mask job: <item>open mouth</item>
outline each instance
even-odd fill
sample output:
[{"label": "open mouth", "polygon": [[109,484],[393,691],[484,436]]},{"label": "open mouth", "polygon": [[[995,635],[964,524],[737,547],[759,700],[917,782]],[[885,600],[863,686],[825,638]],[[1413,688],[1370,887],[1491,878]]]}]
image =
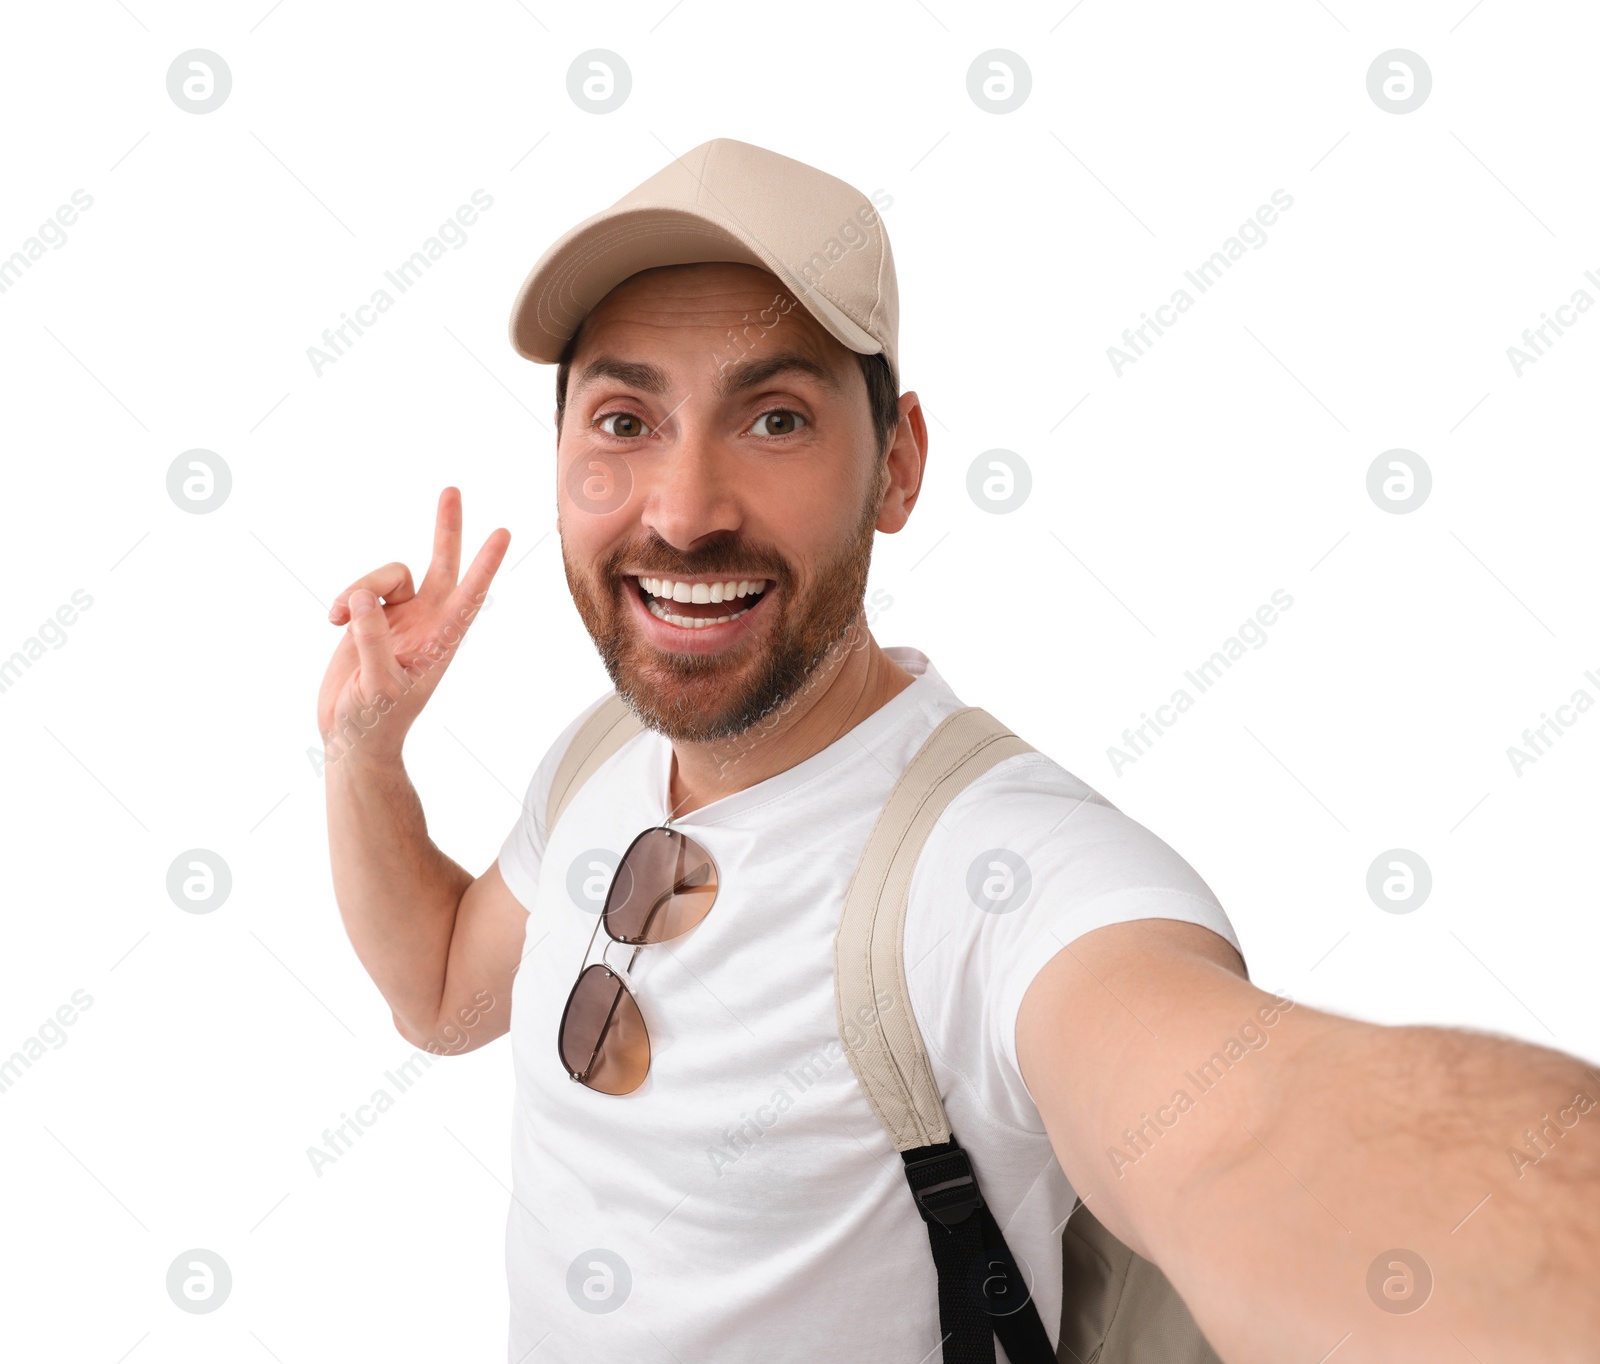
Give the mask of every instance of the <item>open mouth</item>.
[{"label": "open mouth", "polygon": [[646,609],[659,620],[679,628],[696,629],[732,622],[747,614],[758,604],[771,584],[770,580],[733,578],[712,582],[689,582],[654,576],[637,576],[629,579]]}]

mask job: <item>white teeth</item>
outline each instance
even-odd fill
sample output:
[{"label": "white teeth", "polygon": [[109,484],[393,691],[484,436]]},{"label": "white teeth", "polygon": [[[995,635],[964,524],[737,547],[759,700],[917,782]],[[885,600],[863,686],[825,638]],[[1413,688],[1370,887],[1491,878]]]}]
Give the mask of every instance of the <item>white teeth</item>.
[{"label": "white teeth", "polygon": [[766,580],[737,580],[718,583],[685,583],[667,579],[641,577],[637,580],[651,599],[646,601],[647,609],[658,618],[682,628],[696,629],[726,623],[748,613],[750,606],[725,615],[711,618],[688,617],[669,612],[663,604],[668,601],[703,603],[731,601],[744,596],[759,597],[767,585]]},{"label": "white teeth", "polygon": [[738,580],[719,583],[687,583],[657,578],[641,577],[638,582],[656,599],[698,603],[714,603],[760,593],[765,587],[765,580]]},{"label": "white teeth", "polygon": [[752,608],[747,607],[730,615],[713,618],[698,618],[682,616],[667,612],[663,607],[660,600],[653,599],[646,603],[648,610],[659,619],[683,628],[697,629],[728,622],[748,613]]}]

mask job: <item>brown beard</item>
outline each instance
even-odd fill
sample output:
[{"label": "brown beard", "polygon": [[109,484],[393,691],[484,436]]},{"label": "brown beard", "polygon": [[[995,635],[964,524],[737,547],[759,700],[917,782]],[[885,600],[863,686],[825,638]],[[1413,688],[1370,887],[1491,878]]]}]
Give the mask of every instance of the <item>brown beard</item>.
[{"label": "brown beard", "polygon": [[[577,609],[618,695],[643,724],[675,743],[705,744],[729,740],[747,732],[796,696],[830,656],[840,658],[852,648],[866,647],[866,631],[852,629],[861,618],[880,496],[875,487],[840,553],[821,568],[804,599],[794,599],[792,578],[780,557],[725,540],[687,558],[653,535],[644,545],[614,552],[595,576],[575,571],[562,539],[564,572]],[[772,641],[764,655],[740,661],[741,679],[733,686],[729,662],[720,655],[685,654],[659,649],[643,640],[620,593],[635,591],[632,580],[618,575],[622,565],[642,565],[652,574],[694,576],[760,570],[776,599],[762,609],[778,613],[766,626]]]}]

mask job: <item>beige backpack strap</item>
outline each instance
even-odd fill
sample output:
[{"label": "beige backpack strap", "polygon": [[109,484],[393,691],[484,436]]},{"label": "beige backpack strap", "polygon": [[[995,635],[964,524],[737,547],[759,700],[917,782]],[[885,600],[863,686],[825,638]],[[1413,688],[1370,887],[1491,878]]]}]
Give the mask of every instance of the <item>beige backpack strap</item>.
[{"label": "beige backpack strap", "polygon": [[[847,892],[835,943],[835,994],[841,1042],[868,1100],[901,1153],[954,1140],[910,1003],[904,964],[904,929],[911,879],[919,855],[936,820],[966,785],[1005,758],[1034,749],[980,708],[968,707],[947,717],[928,738],[897,782],[876,822]],[[1009,1359],[1038,1358],[1052,1352],[1059,1364],[1222,1364],[1163,1271],[1120,1242],[1080,1203],[1062,1230],[1064,1300],[1055,1351],[1050,1352],[1031,1302],[1022,1310],[991,1318],[994,1330],[1019,1333],[1003,1340]],[[948,1248],[962,1225],[958,1206],[950,1223],[931,1210],[930,1241],[940,1279],[940,1320],[947,1357],[973,1358],[971,1334],[952,1354],[952,1339],[971,1324],[946,1304],[947,1282],[958,1279],[962,1262]],[[912,1189],[932,1204],[943,1189],[947,1208],[963,1199],[961,1172],[971,1170],[965,1151],[920,1161],[906,1156]],[[987,1208],[979,1209],[988,1222],[983,1262],[993,1269],[1003,1238]],[[928,1175],[912,1177],[918,1164],[936,1167]],[[1020,1319],[1032,1314],[1031,1335]]]},{"label": "beige backpack strap", "polygon": [[560,815],[590,775],[643,727],[641,722],[614,691],[577,731],[560,761],[554,774],[548,800],[545,830],[547,839]]},{"label": "beige backpack strap", "polygon": [[945,718],[923,744],[897,782],[878,817],[848,888],[835,943],[836,1011],[845,1052],[872,1107],[900,1152],[950,1140],[950,1128],[909,999],[904,962],[904,924],[912,875],[926,839],[945,808],[973,780],[1008,757],[1035,750],[980,707],[966,707]]}]

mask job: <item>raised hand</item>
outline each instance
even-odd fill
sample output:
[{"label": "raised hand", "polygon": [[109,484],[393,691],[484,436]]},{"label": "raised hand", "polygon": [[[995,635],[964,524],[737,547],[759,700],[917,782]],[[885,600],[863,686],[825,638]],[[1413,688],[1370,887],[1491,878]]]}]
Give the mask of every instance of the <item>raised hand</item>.
[{"label": "raised hand", "polygon": [[508,529],[494,529],[459,582],[462,515],[459,489],[447,486],[438,503],[432,560],[420,588],[414,588],[409,568],[395,561],[360,578],[335,597],[329,618],[333,624],[349,623],[324,677],[318,696],[317,721],[330,763],[352,752],[378,763],[398,760],[405,735],[433,692],[481,606],[511,540]]}]

